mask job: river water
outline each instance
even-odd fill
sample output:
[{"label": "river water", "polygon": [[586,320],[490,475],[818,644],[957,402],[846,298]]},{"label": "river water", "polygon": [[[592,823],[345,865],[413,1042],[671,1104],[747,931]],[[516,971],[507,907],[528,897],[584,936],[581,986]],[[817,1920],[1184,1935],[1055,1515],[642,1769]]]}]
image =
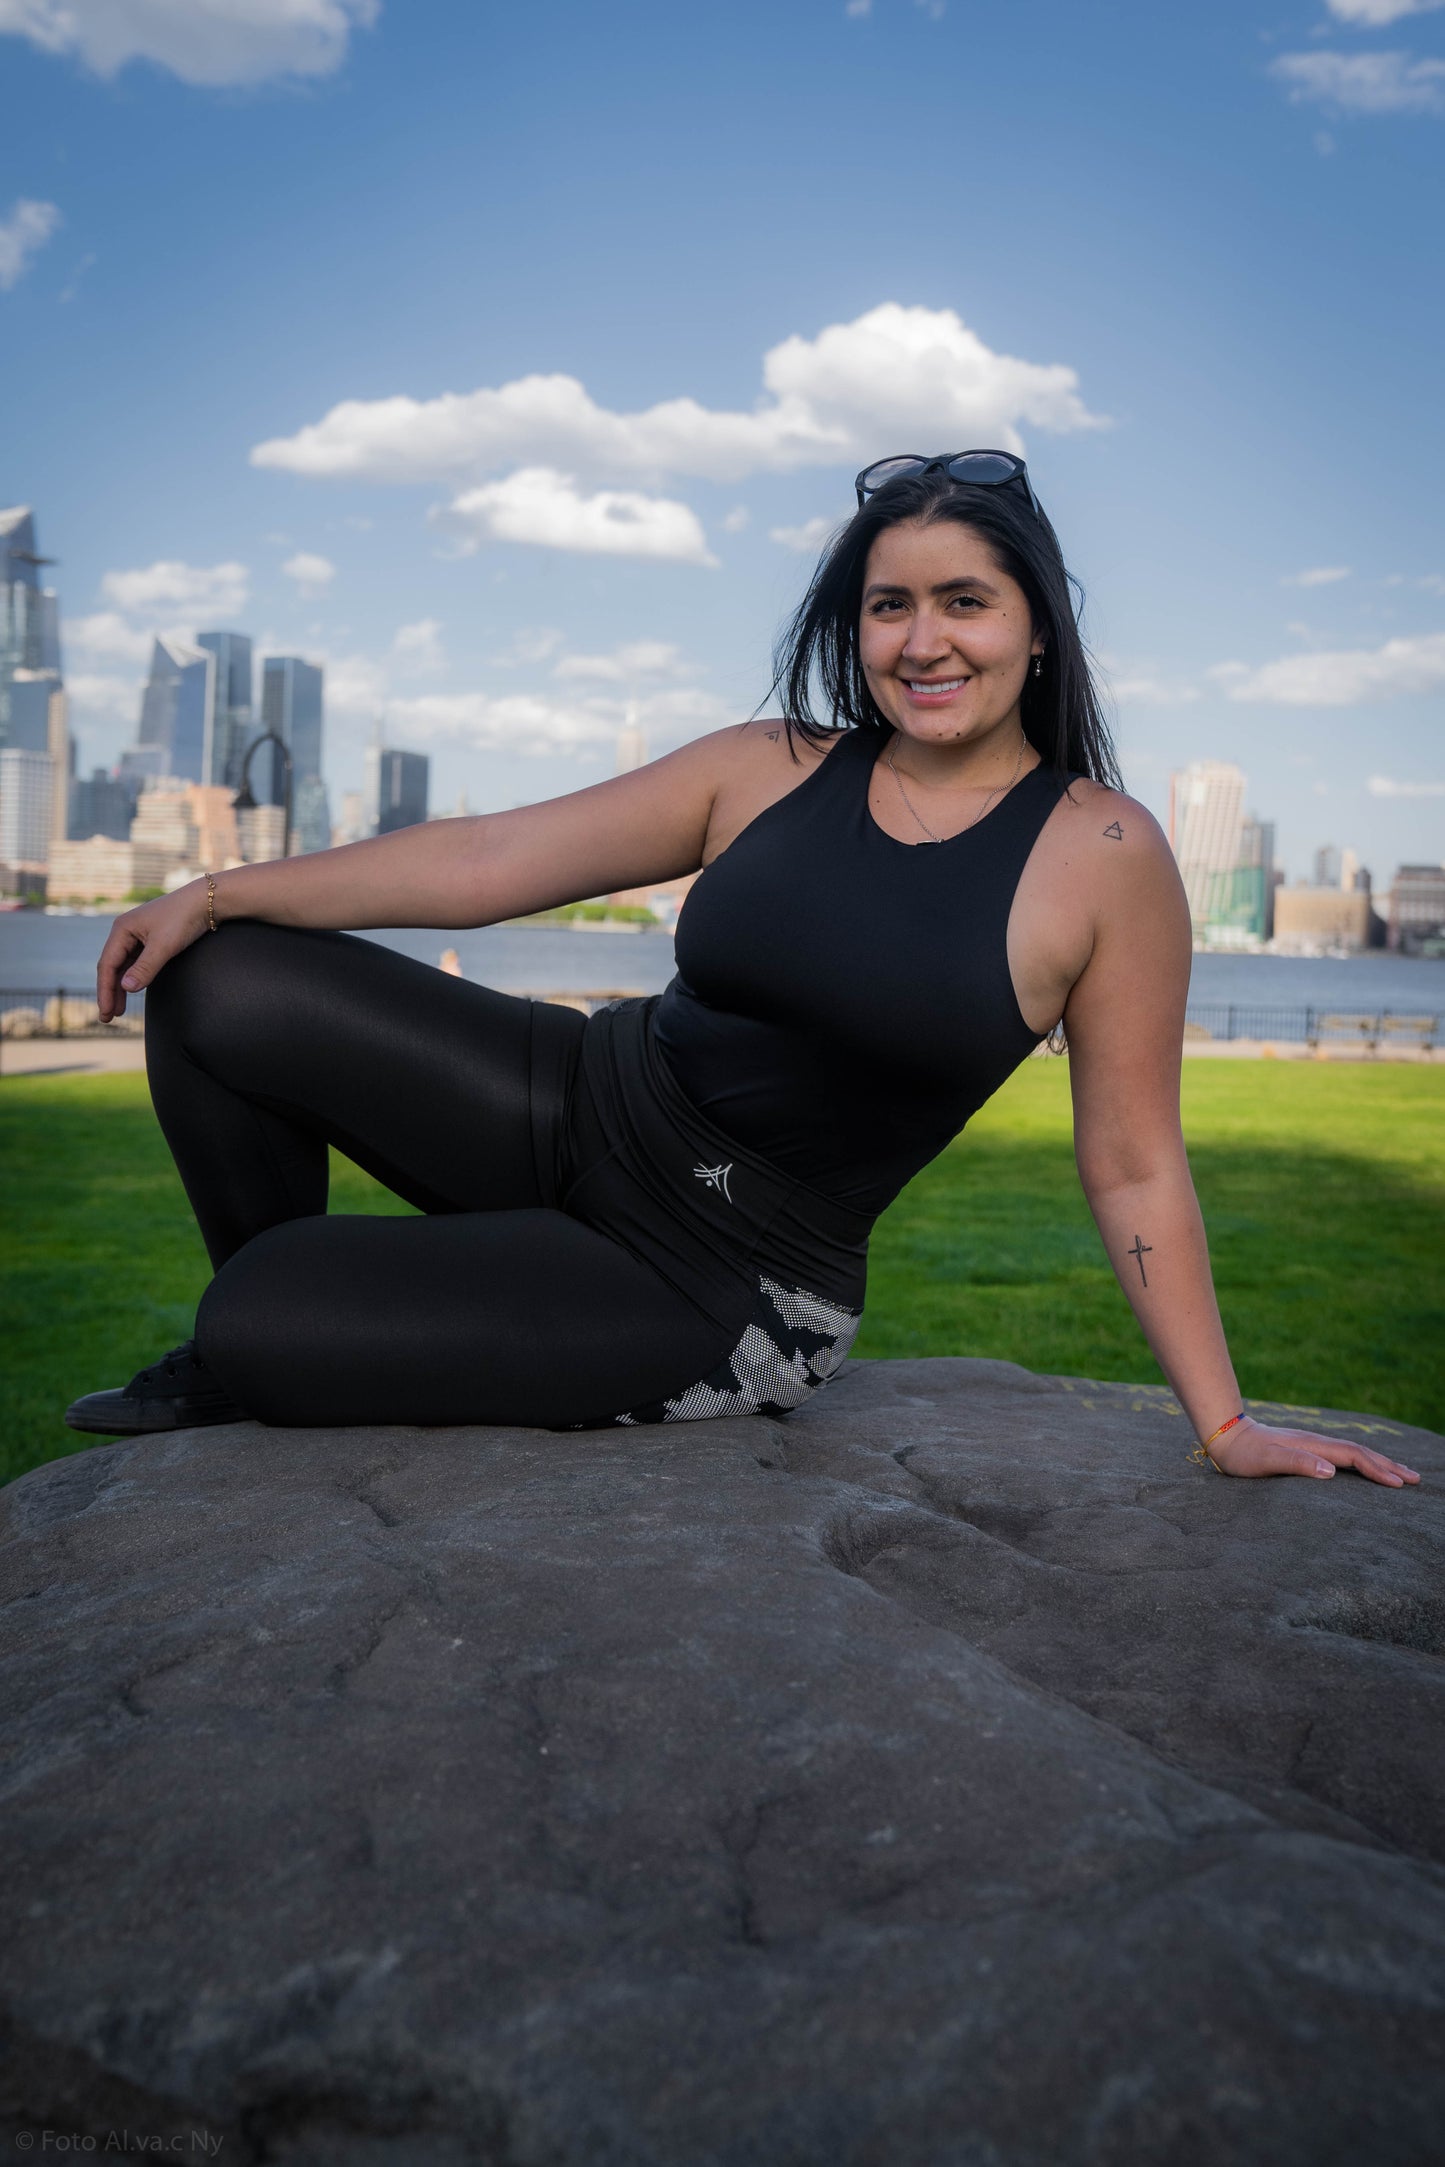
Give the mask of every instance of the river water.
[{"label": "river water", "polygon": [[[457,949],[464,976],[511,992],[660,992],[673,973],[673,941],[667,932],[578,931],[562,927],[502,926],[462,931],[398,930],[365,935],[434,965],[446,946]],[[1375,952],[1347,959],[1204,955],[1194,957],[1190,1006],[1362,1010],[1445,1015],[1445,961]],[[110,922],[106,916],[53,916],[29,911],[0,914],[0,992],[83,991],[93,988],[95,960]]]}]

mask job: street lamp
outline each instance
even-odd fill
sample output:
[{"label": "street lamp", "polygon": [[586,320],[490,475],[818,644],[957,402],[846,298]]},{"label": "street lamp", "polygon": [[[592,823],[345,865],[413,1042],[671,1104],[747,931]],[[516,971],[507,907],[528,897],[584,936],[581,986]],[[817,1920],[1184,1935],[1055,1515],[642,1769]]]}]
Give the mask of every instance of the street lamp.
[{"label": "street lamp", "polygon": [[243,759],[241,783],[234,802],[234,809],[237,814],[257,809],[257,802],[249,786],[249,776],[252,759],[261,746],[269,743],[278,747],[283,767],[283,858],[289,857],[292,823],[292,762],[288,747],[282,737],[274,731],[267,731],[256,737],[248,747]]}]

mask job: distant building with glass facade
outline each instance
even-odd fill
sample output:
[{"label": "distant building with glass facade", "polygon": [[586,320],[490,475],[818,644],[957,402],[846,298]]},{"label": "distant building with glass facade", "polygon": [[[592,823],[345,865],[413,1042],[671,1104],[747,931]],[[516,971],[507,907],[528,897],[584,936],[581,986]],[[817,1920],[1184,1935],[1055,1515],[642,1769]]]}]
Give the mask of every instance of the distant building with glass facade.
[{"label": "distant building with glass facade", "polygon": [[213,729],[216,660],[212,653],[170,637],[154,639],[149,676],[143,691],[137,742],[122,755],[121,776],[137,794],[146,782],[169,776],[192,782],[204,782]]},{"label": "distant building with glass facade", "polygon": [[54,766],[47,752],[7,747],[0,749],[0,861],[10,866],[43,867],[48,859],[53,825]]},{"label": "distant building with glass facade", "polygon": [[0,510],[0,749],[12,743],[11,690],[16,671],[38,672],[44,669],[47,649],[53,637],[53,608],[50,628],[37,573],[42,561],[37,552],[33,514],[28,506]]},{"label": "distant building with glass facade", "polygon": [[[276,733],[286,745],[292,759],[292,796],[293,850],[310,851],[329,847],[330,817],[322,774],[324,676],[321,668],[295,656],[267,656],[262,661],[261,729]],[[253,793],[279,803],[282,794],[282,765],[273,746],[258,756],[253,768]]]},{"label": "distant building with glass facade", "polygon": [[1195,945],[1210,947],[1254,947],[1270,936],[1276,884],[1274,865],[1274,824],[1244,813],[1245,774],[1232,762],[1198,761],[1170,776],[1169,835],[1188,900]]},{"label": "distant building with glass facade", "polygon": [[40,570],[47,561],[39,554],[33,511],[24,505],[0,511],[0,751],[44,761],[48,799],[43,815],[36,812],[35,777],[42,771],[31,766],[12,768],[3,819],[13,843],[23,828],[30,855],[23,861],[0,849],[7,863],[43,867],[52,841],[64,836],[69,783],[75,761],[61,667],[59,604],[55,592],[40,584]]},{"label": "distant building with glass facade", "polygon": [[1445,864],[1400,866],[1394,875],[1389,898],[1389,946],[1402,952],[1435,955],[1445,954]]},{"label": "distant building with glass facade", "polygon": [[192,780],[239,789],[245,753],[253,733],[253,690],[252,643],[249,636],[233,632],[214,631],[198,633],[196,646],[214,658],[215,668],[203,772]]},{"label": "distant building with glass facade", "polygon": [[423,754],[374,746],[368,749],[366,764],[367,806],[367,829],[370,834],[385,834],[427,820],[429,785],[429,758]]},{"label": "distant building with glass facade", "polygon": [[50,753],[50,715],[52,699],[61,688],[57,673],[20,669],[13,673],[8,686],[9,720],[5,743],[8,748]]},{"label": "distant building with glass facade", "polygon": [[96,768],[89,778],[77,778],[71,783],[69,795],[68,839],[82,841],[97,836],[118,840],[127,840],[138,794],[118,776],[112,776],[103,768]]}]

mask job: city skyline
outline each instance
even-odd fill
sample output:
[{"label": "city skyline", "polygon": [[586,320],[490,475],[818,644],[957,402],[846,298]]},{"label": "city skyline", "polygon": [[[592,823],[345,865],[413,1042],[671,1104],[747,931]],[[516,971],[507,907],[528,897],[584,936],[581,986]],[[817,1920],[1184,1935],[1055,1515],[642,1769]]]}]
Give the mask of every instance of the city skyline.
[{"label": "city skyline", "polygon": [[[545,21],[445,4],[207,12],[160,0],[141,15],[76,0],[50,43],[0,20],[13,123],[0,221],[0,383],[27,425],[0,495],[40,507],[68,601],[67,676],[86,765],[111,764],[129,740],[154,637],[244,625],[258,646],[326,667],[332,794],[357,788],[376,715],[395,744],[432,755],[436,798],[505,806],[606,774],[630,702],[655,752],[750,712],[766,693],[769,645],[867,456],[990,441],[1021,447],[1089,596],[1085,623],[1113,691],[1126,783],[1165,821],[1169,773],[1199,758],[1243,765],[1292,878],[1330,838],[1377,868],[1439,858],[1445,805],[1439,723],[1445,672],[1435,219],[1445,132],[1445,12],[1334,0],[1167,11],[1133,0],[1100,14],[1035,0],[1024,13],[898,0],[731,9],[725,31],[642,0],[621,24],[567,0]],[[1023,98],[973,101],[958,139],[916,127],[917,82],[949,78],[1025,85]]]},{"label": "city skyline", "polygon": [[[158,776],[238,786],[245,754],[264,731],[280,736],[292,753],[292,788],[303,849],[324,848],[334,831],[322,758],[324,669],[298,656],[260,655],[260,703],[255,703],[252,638],[234,631],[205,631],[192,648],[177,635],[155,634],[134,743],[123,749],[115,769],[77,778],[77,747],[71,747],[72,797],[81,803],[110,776],[139,790]],[[1219,902],[1218,879],[1233,881],[1232,915],[1255,930],[1269,917],[1260,898],[1285,871],[1275,871],[1275,823],[1242,814],[1246,778],[1233,763],[1197,758],[1170,774],[1163,826],[1179,859],[1196,924],[1228,915]],[[58,591],[38,593],[29,644],[44,644],[47,674],[59,679],[63,633]],[[614,768],[619,773],[649,757],[636,698],[628,697],[615,737]],[[381,796],[377,766],[384,726],[377,716],[364,760],[362,791],[349,793],[370,808],[362,833],[387,832],[377,819]],[[20,696],[36,688],[19,681],[42,672],[14,671],[11,655],[23,650],[12,631],[0,671],[0,702],[8,675],[10,706],[21,716]],[[1339,885],[1319,869],[1329,857],[1355,867],[1360,855],[1350,846],[1324,842],[1312,850],[1313,884]],[[0,508],[0,532],[34,543],[34,507]],[[0,744],[45,743],[44,726],[0,716]],[[281,763],[274,753],[260,768],[257,786],[264,799],[281,802]],[[1249,872],[1262,875],[1246,899],[1236,876]],[[429,771],[429,755],[408,762],[413,778]],[[416,797],[415,784],[402,793],[397,783],[392,803]]]}]

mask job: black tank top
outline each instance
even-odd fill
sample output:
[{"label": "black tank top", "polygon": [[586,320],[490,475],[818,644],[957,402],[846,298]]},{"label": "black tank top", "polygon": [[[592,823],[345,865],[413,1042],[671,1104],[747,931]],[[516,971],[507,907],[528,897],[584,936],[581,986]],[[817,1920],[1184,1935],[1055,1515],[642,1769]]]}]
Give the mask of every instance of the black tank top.
[{"label": "black tank top", "polygon": [[1066,782],[1046,764],[1032,769],[974,826],[938,845],[901,843],[877,826],[867,800],[879,737],[850,730],[804,782],[755,818],[695,882],[677,922],[676,974],[653,1013],[656,1041],[681,1090],[718,1128],[830,1198],[875,1215],[948,1142],[1039,1042],[1018,1009],[1005,951],[1009,911],[1026,861]]}]

